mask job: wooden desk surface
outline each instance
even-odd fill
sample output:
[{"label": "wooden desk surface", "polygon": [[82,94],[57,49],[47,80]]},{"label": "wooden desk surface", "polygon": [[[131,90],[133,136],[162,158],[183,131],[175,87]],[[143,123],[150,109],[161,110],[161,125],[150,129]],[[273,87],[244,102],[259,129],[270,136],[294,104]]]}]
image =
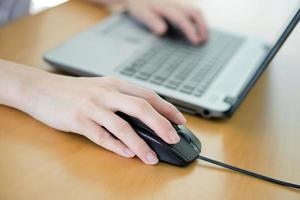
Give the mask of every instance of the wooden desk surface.
[{"label": "wooden desk surface", "polygon": [[[48,127],[21,112],[0,105],[0,199],[145,199],[279,199],[300,199],[300,191],[296,191],[222,169],[199,161],[186,168],[178,168],[163,163],[156,166],[146,166],[137,159],[128,159],[122,158],[100,148],[83,137],[63,133]],[[203,144],[203,154],[225,162],[274,177],[294,182],[300,183],[300,158],[299,154],[300,134],[300,94],[299,90],[300,82],[300,59],[299,55],[300,43],[300,29],[299,24],[272,64],[255,86],[233,117],[227,120],[210,121],[186,114],[189,128],[200,138]],[[50,69],[48,65],[42,61],[41,56],[44,51],[58,44],[72,35],[94,24],[108,13],[105,9],[75,1],[63,5],[34,16],[25,18],[0,29],[0,57],[5,59],[43,68]]]}]

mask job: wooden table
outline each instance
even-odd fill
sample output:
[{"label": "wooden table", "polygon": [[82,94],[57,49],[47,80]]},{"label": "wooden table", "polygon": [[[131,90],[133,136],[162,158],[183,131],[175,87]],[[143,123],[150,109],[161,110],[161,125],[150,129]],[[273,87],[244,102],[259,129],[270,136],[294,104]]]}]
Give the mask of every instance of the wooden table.
[{"label": "wooden table", "polygon": [[[137,159],[125,159],[100,148],[96,145],[84,138],[79,136],[63,133],[48,127],[19,111],[0,105],[0,200],[21,199],[180,199],[300,199],[300,191],[294,190],[269,183],[226,170],[198,161],[186,168],[178,168],[163,163],[156,166],[146,166]],[[298,26],[267,71],[258,82],[232,118],[225,120],[207,120],[186,114],[189,128],[200,138],[203,144],[203,154],[225,162],[274,177],[300,183],[300,158],[299,154],[300,134],[300,94],[299,90],[300,82],[300,30]],[[25,18],[0,29],[0,54],[1,58],[51,70],[41,57],[43,52],[56,45],[78,32],[87,28],[95,23],[109,13],[105,9],[77,1],[72,1],[37,15]],[[215,1],[208,1],[201,2],[208,5],[205,14]],[[207,18],[209,22],[216,20],[211,12]],[[260,24],[267,18],[260,17],[256,24]],[[216,17],[223,12],[217,9]],[[273,5],[278,5],[279,1],[272,1]],[[253,28],[253,34],[260,32]],[[233,3],[238,1],[231,0],[226,2]],[[278,24],[274,17],[273,24]],[[285,6],[290,4],[282,1]],[[271,30],[265,29],[265,33]]]}]

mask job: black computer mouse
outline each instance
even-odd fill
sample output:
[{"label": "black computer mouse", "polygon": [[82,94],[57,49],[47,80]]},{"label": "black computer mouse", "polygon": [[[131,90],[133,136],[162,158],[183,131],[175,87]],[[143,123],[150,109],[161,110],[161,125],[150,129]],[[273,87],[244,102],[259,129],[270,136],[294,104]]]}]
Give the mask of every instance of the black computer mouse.
[{"label": "black computer mouse", "polygon": [[137,133],[152,149],[157,155],[159,160],[173,165],[180,166],[186,166],[193,162],[201,152],[201,143],[195,135],[188,129],[183,125],[178,125],[172,124],[175,129],[180,137],[180,141],[175,144],[169,144],[164,141],[151,129],[141,121],[134,117],[128,115],[121,112],[117,112],[116,114],[128,122]]},{"label": "black computer mouse", "polygon": [[[169,20],[165,18],[164,17],[164,22],[165,20],[167,26],[167,30],[165,34],[163,36],[170,39],[179,40],[177,39],[188,41],[184,33],[179,27]],[[127,12],[124,13],[124,17],[130,18],[133,23],[137,25],[141,28],[148,31],[151,31],[148,26],[147,26],[143,23],[142,23],[136,19],[131,17]]]},{"label": "black computer mouse", "polygon": [[167,26],[167,30],[165,34],[164,35],[164,36],[169,38],[179,40],[177,39],[182,39],[187,41],[187,39],[185,35],[181,29],[176,25],[172,22],[167,19],[165,19],[166,24]]}]

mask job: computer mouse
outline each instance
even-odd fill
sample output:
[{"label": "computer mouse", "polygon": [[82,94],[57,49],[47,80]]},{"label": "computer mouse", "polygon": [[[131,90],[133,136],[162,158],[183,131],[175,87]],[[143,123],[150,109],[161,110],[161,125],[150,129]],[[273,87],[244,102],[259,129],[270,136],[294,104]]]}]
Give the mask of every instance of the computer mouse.
[{"label": "computer mouse", "polygon": [[165,21],[167,25],[167,30],[165,34],[165,38],[166,37],[173,39],[180,39],[187,40],[186,36],[185,35],[181,29],[176,25],[172,22],[167,19],[165,19]]},{"label": "computer mouse", "polygon": [[171,123],[177,132],[180,137],[180,141],[175,144],[169,144],[164,141],[150,128],[137,118],[128,115],[121,112],[116,112],[116,114],[129,123],[136,132],[152,149],[156,153],[159,160],[163,162],[182,167],[191,164],[197,157],[201,151],[201,143],[198,139],[188,128],[183,125],[178,125]]}]

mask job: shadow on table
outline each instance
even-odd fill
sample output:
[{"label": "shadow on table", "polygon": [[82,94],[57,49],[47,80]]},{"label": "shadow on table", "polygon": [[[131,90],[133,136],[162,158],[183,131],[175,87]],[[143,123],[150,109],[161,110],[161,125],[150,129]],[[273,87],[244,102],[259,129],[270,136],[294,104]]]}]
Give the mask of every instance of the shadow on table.
[{"label": "shadow on table", "polygon": [[74,178],[84,186],[88,186],[92,188],[99,191],[99,196],[111,199],[118,199],[122,196],[131,199],[150,198],[154,195],[163,192],[168,189],[169,186],[175,183],[180,179],[184,179],[188,175],[195,169],[196,163],[194,163],[188,167],[182,168],[163,163],[160,163],[155,166],[149,166],[144,164],[137,158],[127,159],[105,150],[96,145],[84,138],[78,136],[78,139],[85,143],[85,148],[75,154],[77,155],[70,161],[66,160],[60,164],[62,168]]}]

